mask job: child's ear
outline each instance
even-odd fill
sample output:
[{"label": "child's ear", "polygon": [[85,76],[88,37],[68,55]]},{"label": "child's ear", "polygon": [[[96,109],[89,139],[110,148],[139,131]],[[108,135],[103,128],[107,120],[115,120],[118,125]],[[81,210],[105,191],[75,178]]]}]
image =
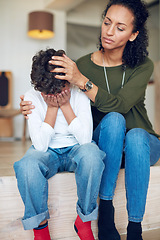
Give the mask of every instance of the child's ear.
[{"label": "child's ear", "polygon": [[134,33],[133,32],[130,38],[129,37],[129,41],[131,41],[131,42],[135,40],[139,33],[139,31],[138,31]]}]

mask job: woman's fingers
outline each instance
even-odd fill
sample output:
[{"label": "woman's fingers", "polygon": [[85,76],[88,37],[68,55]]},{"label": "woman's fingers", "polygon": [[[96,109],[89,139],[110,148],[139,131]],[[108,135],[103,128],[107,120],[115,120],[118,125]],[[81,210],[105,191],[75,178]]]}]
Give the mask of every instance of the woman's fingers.
[{"label": "woman's fingers", "polygon": [[22,95],[20,96],[21,102],[24,100],[24,95]]},{"label": "woman's fingers", "polygon": [[[81,87],[82,84],[83,86],[83,82],[82,75],[79,70],[75,62],[73,61],[65,55],[62,56],[64,57],[60,56],[53,56],[52,58],[49,62],[54,65],[58,65],[57,66],[52,72],[53,72],[57,75],[54,76],[58,79],[62,80],[66,80],[73,84],[74,85],[78,85],[76,86]],[[60,68],[57,67],[60,66]]]},{"label": "woman's fingers", "polygon": [[33,113],[32,112],[31,110],[35,108],[31,101],[24,101],[24,95],[21,95],[20,98],[21,99],[20,106],[21,113],[23,114],[26,119],[30,118],[26,115]]},{"label": "woman's fingers", "polygon": [[21,107],[25,109],[26,106],[29,107],[33,108],[30,106],[33,106],[31,101],[21,101],[20,104]]},{"label": "woman's fingers", "polygon": [[53,56],[52,58],[53,59],[48,62],[52,65],[55,65],[60,66],[64,68],[66,67],[68,63],[64,57],[57,56]]},{"label": "woman's fingers", "polygon": [[[67,68],[70,68],[73,64],[74,62],[70,59],[67,57],[66,59],[64,55],[63,57],[58,56],[54,56],[51,58],[53,59],[48,62],[53,65],[57,65],[57,69],[56,67],[52,72],[61,72],[66,73]],[[61,68],[58,67],[60,66]]]},{"label": "woman's fingers", "polygon": [[64,74],[61,76],[64,76],[67,72],[67,66],[66,68],[62,68],[59,67],[55,68],[49,72],[55,72],[56,74],[60,73]]}]

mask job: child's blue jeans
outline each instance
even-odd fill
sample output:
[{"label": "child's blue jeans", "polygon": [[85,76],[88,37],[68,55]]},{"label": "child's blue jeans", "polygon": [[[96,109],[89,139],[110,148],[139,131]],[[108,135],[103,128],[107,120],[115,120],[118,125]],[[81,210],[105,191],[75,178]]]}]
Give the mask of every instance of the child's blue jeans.
[{"label": "child's blue jeans", "polygon": [[158,161],[160,157],[160,140],[155,136],[140,128],[135,128],[131,130],[126,133],[126,123],[124,118],[121,114],[114,112],[107,114],[102,120],[95,130],[93,139],[94,139],[102,151],[106,152],[106,156],[104,160],[105,165],[105,169],[103,173],[102,180],[100,188],[100,198],[106,200],[112,200],[114,193],[117,179],[119,171],[121,167],[122,159],[123,154],[125,158],[125,182],[127,202],[127,208],[129,221],[138,222],[142,221],[145,210],[146,199],[148,187],[150,172],[150,165],[154,165]]},{"label": "child's blue jeans", "polygon": [[49,148],[47,152],[36,151],[32,145],[23,158],[19,161],[14,163],[14,168],[16,175],[19,190],[23,201],[25,206],[25,212],[22,221],[25,230],[36,228],[44,220],[49,218],[49,213],[47,204],[48,196],[48,179],[55,175],[57,173],[66,171],[71,172],[75,172],[75,175],[77,187],[78,202],[77,203],[77,212],[82,220],[83,222],[94,220],[97,218],[98,209],[97,204],[97,200],[102,174],[104,169],[104,165],[103,160],[106,154],[100,150],[94,142],[86,144],[80,146],[79,144],[69,147],[57,149],[53,149]]}]

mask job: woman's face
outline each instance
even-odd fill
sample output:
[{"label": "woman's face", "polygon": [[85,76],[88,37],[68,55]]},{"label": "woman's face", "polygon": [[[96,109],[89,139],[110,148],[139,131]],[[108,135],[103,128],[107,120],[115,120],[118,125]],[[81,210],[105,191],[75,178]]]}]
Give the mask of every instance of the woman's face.
[{"label": "woman's face", "polygon": [[133,27],[134,16],[130,10],[120,5],[112,5],[108,10],[106,14],[105,18],[102,24],[101,31],[101,40],[103,48],[112,50],[115,49],[120,49],[123,51],[128,40],[132,41],[137,37],[138,33],[139,32],[133,33]]}]

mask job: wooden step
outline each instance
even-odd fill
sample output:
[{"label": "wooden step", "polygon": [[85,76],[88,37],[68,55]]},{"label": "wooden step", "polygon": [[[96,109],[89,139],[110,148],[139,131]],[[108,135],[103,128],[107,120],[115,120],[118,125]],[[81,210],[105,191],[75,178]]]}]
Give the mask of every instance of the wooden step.
[{"label": "wooden step", "polygon": [[[79,239],[74,231],[73,226],[76,216],[76,210],[75,210],[77,198],[76,189],[75,177],[74,173],[61,173],[56,175],[49,180],[49,203],[48,201],[50,216],[49,225],[51,236],[53,240],[77,240]],[[24,231],[20,219],[23,215],[24,207],[17,188],[17,184],[15,176],[0,176],[0,195],[1,193],[0,202],[0,239],[7,240],[33,240],[33,235],[32,231]],[[151,172],[150,181],[145,214],[143,224],[143,228],[144,234],[151,230],[159,231],[160,227],[160,209],[159,205],[160,201],[160,165],[158,164],[155,166],[151,167]],[[117,229],[124,239],[123,235],[126,233],[127,220],[126,203],[124,181],[124,170],[121,168],[114,197],[115,213],[115,218]],[[92,228],[95,236],[97,239],[97,223],[95,220],[92,224]],[[160,237],[156,239],[155,240],[160,240]],[[153,237],[149,240],[154,240]]]},{"label": "wooden step", "polygon": [[[144,231],[142,235],[143,235],[143,239],[146,240],[160,240],[160,228],[158,229]],[[126,233],[125,235],[121,235],[121,240],[126,240]]]}]

